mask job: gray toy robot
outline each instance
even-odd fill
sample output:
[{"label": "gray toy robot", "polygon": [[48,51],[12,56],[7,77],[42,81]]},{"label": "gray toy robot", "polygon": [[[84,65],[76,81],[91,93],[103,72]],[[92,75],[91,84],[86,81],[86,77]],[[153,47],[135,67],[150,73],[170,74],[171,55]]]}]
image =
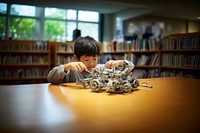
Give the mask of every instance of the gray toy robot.
[{"label": "gray toy robot", "polygon": [[132,74],[134,67],[130,67],[127,65],[122,66],[124,67],[119,67],[111,69],[107,69],[107,68],[103,71],[98,70],[98,68],[94,68],[91,73],[93,77],[79,80],[76,82],[78,85],[82,85],[85,89],[86,88],[89,86],[93,92],[97,92],[106,91],[109,93],[125,93],[130,92],[136,90],[139,85],[140,85],[138,80],[133,78]]}]

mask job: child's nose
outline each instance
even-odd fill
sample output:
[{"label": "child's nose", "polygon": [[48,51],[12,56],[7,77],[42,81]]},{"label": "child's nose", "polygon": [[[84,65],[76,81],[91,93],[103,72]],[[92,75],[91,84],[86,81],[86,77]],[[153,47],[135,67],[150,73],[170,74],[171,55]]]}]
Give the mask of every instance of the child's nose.
[{"label": "child's nose", "polygon": [[94,66],[95,64],[94,60],[93,62],[92,60],[90,63],[90,66]]}]

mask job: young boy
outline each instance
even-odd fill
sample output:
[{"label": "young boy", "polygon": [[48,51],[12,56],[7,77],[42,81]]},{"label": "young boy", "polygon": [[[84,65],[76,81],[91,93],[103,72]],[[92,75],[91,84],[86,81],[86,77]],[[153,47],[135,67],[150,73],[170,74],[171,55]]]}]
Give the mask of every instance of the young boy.
[{"label": "young boy", "polygon": [[49,73],[47,77],[47,80],[52,83],[56,84],[63,83],[75,82],[80,79],[89,78],[91,77],[91,73],[92,68],[98,67],[99,70],[102,71],[106,68],[111,68],[120,66],[127,65],[131,67],[134,67],[133,63],[129,61],[125,60],[111,60],[107,62],[105,63],[107,64],[97,64],[98,60],[98,56],[100,55],[100,49],[98,43],[91,37],[88,36],[84,37],[78,37],[75,42],[74,45],[74,58],[76,61],[77,62],[72,62],[54,67]]}]

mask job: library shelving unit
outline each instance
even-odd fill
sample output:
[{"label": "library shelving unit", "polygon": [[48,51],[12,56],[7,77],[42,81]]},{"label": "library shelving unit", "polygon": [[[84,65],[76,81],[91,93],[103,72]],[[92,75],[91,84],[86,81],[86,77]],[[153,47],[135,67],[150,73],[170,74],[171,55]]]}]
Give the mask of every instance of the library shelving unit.
[{"label": "library shelving unit", "polygon": [[33,41],[13,40],[0,40],[0,84],[16,84],[37,83],[42,83],[47,82],[47,77],[48,73],[50,70],[50,48],[47,42],[45,41]]},{"label": "library shelving unit", "polygon": [[158,77],[159,72],[160,60],[160,54],[159,45],[155,40],[151,39],[147,40],[148,39],[136,39],[131,42],[111,43],[104,43],[103,46],[103,57],[102,57],[104,61],[102,62],[104,63],[110,59],[125,59],[129,60],[133,62],[135,66],[134,73],[137,73],[137,76],[134,78],[141,78],[154,77]]},{"label": "library shelving unit", "polygon": [[151,38],[146,39],[144,38],[136,38],[138,39],[134,39],[130,45],[130,59],[135,65],[134,74],[136,78],[148,78],[159,77],[159,73],[160,59],[160,43],[155,40],[157,39]]},{"label": "library shelving unit", "polygon": [[51,67],[53,67],[57,66],[61,64],[63,64],[74,61],[73,54],[74,54],[73,52],[73,48],[74,42],[49,42],[49,43],[51,47]]},{"label": "library shelving unit", "polygon": [[162,50],[160,51],[161,53],[161,60],[162,60],[160,68],[161,70],[161,77],[171,76],[180,77],[184,77],[195,78],[200,79],[200,53],[199,55],[200,49],[200,32],[196,32],[196,33],[175,34],[168,36],[164,37],[162,41]]},{"label": "library shelving unit", "polygon": [[[199,55],[200,49],[200,32],[195,33],[175,34],[166,36],[160,41],[156,41],[154,38],[144,39],[143,38],[132,40],[134,41],[116,44],[110,43],[105,43],[103,47],[103,55],[107,54],[111,57],[116,55],[121,55],[122,58],[115,58],[118,59],[128,59],[134,63],[135,67],[133,76],[134,74],[136,78],[141,78],[164,77],[184,77],[200,79],[200,53]],[[104,62],[111,58],[104,58]]]},{"label": "library shelving unit", "polygon": [[137,74],[136,78],[148,78],[159,77],[160,63],[160,51],[158,50],[145,50],[143,51],[130,51],[130,55],[131,55],[130,61],[132,61],[135,66],[134,72],[134,76],[137,72]]},{"label": "library shelving unit", "polygon": [[123,43],[118,43],[104,42],[102,45],[102,63],[105,63],[110,60],[120,60],[129,59],[129,44]]},{"label": "library shelving unit", "polygon": [[128,59],[129,52],[127,51],[119,51],[113,52],[115,51],[111,51],[109,52],[103,52],[102,55],[102,63],[105,63],[110,60],[121,60]]}]

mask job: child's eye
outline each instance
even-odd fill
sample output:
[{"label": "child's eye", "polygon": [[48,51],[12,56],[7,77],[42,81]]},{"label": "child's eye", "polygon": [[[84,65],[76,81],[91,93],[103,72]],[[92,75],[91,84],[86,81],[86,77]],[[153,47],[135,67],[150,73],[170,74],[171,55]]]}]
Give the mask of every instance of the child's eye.
[{"label": "child's eye", "polygon": [[88,60],[83,60],[86,61],[90,61]]}]

